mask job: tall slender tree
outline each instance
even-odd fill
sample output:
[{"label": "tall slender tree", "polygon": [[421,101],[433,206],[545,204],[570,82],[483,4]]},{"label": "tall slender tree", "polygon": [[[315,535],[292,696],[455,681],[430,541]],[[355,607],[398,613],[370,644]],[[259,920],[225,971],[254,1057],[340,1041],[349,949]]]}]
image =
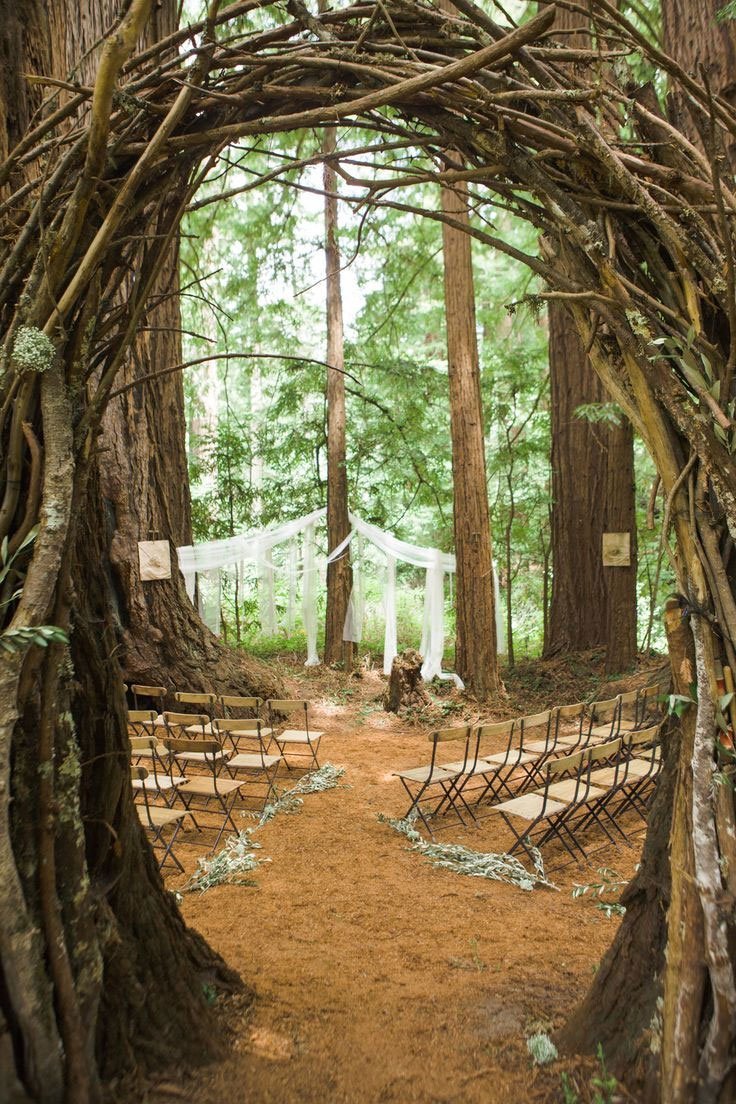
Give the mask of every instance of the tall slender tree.
[{"label": "tall slender tree", "polygon": [[[327,510],[328,553],[337,548],[350,532],[346,454],[346,402],[344,368],[344,333],[338,217],[337,174],[329,158],[336,151],[336,129],[328,126],[324,132],[322,148],[326,158],[323,169],[326,283],[327,363]],[[342,662],[347,670],[353,665],[354,643],[343,638],[352,585],[351,553],[347,548],[342,555],[328,565],[324,659],[327,664]]]},{"label": "tall slender tree", "polygon": [[[443,224],[444,286],[452,450],[454,536],[456,560],[456,668],[469,690],[481,701],[499,689],[492,550],[486,469],[485,443],[476,324],[471,238],[464,228],[470,226],[467,186],[460,181],[441,188],[442,211],[458,225]],[[451,151],[447,156],[448,166],[457,168],[462,166],[462,160]],[[458,12],[451,0],[440,0],[439,6],[450,14]]]}]

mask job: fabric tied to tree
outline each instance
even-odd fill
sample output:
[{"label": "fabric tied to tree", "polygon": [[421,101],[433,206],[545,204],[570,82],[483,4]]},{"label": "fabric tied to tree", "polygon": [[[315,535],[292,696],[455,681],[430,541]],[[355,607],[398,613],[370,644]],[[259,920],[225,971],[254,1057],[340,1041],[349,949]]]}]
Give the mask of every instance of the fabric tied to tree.
[{"label": "fabric tied to tree", "polygon": [[269,637],[275,637],[277,630],[274,590],[274,568],[272,560],[272,545],[264,546],[259,544],[258,551],[258,584],[259,616],[262,635]]},{"label": "fabric tied to tree", "polygon": [[296,615],[297,572],[298,568],[298,545],[296,537],[292,537],[289,542],[288,559],[288,576],[287,585],[288,589],[287,610],[287,630],[290,635],[294,632]]},{"label": "fabric tied to tree", "polygon": [[385,622],[384,645],[383,670],[386,675],[390,674],[394,657],[398,654],[397,628],[396,587],[396,557],[389,554],[386,558],[386,580],[384,592],[384,612]]},{"label": "fabric tied to tree", "polygon": [[304,666],[316,666],[320,662],[317,650],[317,594],[318,572],[315,553],[315,524],[313,520],[308,524],[304,534],[303,543],[302,604],[302,615],[307,644],[307,656]]},{"label": "fabric tied to tree", "polygon": [[360,644],[362,637],[365,607],[362,572],[363,544],[363,539],[359,534],[355,543],[358,553],[352,563],[353,579],[344,625],[343,640]]}]

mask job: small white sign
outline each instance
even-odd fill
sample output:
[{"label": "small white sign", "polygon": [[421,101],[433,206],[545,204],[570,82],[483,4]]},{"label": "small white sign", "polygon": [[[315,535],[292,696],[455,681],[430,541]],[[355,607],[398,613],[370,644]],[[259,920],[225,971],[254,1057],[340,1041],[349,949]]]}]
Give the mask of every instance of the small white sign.
[{"label": "small white sign", "polygon": [[630,532],[621,533],[602,533],[602,558],[604,566],[617,567],[629,567],[631,562],[630,547]]},{"label": "small white sign", "polygon": [[170,545],[168,540],[159,540],[155,541],[138,541],[140,574],[142,581],[170,579],[171,575]]}]

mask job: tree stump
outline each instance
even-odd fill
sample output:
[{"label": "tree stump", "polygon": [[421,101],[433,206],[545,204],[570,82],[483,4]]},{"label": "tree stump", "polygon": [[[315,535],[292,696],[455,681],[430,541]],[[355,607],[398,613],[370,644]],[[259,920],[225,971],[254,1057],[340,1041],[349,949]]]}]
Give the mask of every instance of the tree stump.
[{"label": "tree stump", "polygon": [[393,661],[387,690],[384,696],[384,710],[397,713],[403,708],[420,708],[429,703],[429,698],[425,690],[421,674],[423,659],[422,655],[414,649],[408,649],[401,654],[395,657]]}]

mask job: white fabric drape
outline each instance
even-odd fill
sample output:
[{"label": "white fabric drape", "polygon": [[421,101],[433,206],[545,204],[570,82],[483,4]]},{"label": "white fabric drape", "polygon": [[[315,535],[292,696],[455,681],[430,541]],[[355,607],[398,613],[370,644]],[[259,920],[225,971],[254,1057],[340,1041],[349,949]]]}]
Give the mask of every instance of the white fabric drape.
[{"label": "white fabric drape", "polygon": [[[389,673],[397,648],[396,603],[396,570],[398,561],[426,570],[424,617],[421,650],[424,657],[423,678],[451,678],[462,688],[461,678],[441,671],[444,646],[444,577],[456,571],[455,555],[402,541],[351,513],[349,517],[352,528],[345,540],[324,560],[316,561],[315,527],[327,514],[322,508],[273,528],[177,549],[179,562],[189,597],[194,600],[196,575],[200,578],[199,599],[201,616],[214,632],[219,631],[221,575],[222,566],[250,561],[257,564],[262,629],[270,636],[276,633],[272,550],[275,546],[289,541],[287,627],[292,632],[296,603],[296,583],[298,562],[296,538],[303,533],[302,564],[302,615],[307,642],[307,665],[318,665],[317,640],[317,599],[326,564],[344,554],[357,535],[353,588],[344,629],[344,638],[360,643],[364,618],[363,563],[363,540],[379,549],[386,556],[384,671]],[[505,651],[504,617],[499,598],[498,578],[494,567],[498,651]]]},{"label": "white fabric drape", "polygon": [[303,553],[302,598],[302,616],[307,642],[307,657],[304,666],[316,666],[320,662],[317,650],[317,567],[315,553],[315,524],[313,520],[308,524],[304,534]]},{"label": "white fabric drape", "polygon": [[386,675],[390,674],[393,659],[398,654],[397,631],[396,586],[396,558],[392,555],[386,555],[386,580],[384,592],[384,608],[385,624],[383,670]]},{"label": "white fabric drape", "polygon": [[287,610],[287,630],[289,634],[293,633],[295,627],[296,609],[297,573],[298,563],[298,546],[296,537],[292,537],[289,542],[288,559],[288,574],[287,585],[288,589]]}]

